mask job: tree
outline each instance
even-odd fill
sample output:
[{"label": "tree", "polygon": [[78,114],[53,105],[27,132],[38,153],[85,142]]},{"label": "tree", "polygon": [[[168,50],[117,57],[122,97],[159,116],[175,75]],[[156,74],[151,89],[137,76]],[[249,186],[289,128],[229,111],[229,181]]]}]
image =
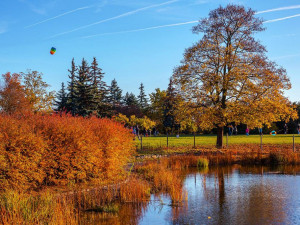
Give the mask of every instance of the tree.
[{"label": "tree", "polygon": [[4,80],[4,84],[2,88],[1,86],[0,93],[0,108],[2,112],[9,114],[23,114],[30,111],[31,109],[30,103],[26,97],[25,93],[24,88],[21,84],[21,78],[20,74],[15,74],[17,73],[12,74],[8,72],[8,73],[2,75],[2,76]]},{"label": "tree", "polygon": [[127,92],[124,97],[124,105],[127,106],[136,106],[138,105],[138,101],[136,97],[133,93],[129,93]]},{"label": "tree", "polygon": [[48,112],[52,111],[52,108],[53,102],[55,98],[55,92],[53,91],[48,92],[47,88],[51,86],[42,80],[42,76],[43,74],[36,71],[27,70],[27,73],[21,73],[23,77],[24,83],[24,88],[26,97],[29,101],[33,108],[33,111],[38,112]]},{"label": "tree", "polygon": [[94,57],[90,68],[90,72],[92,79],[92,91],[95,104],[94,106],[97,110],[99,115],[101,116],[105,116],[109,115],[110,108],[108,103],[108,88],[106,82],[105,83],[103,79],[104,77],[104,73],[103,73],[101,68],[99,68],[98,63],[96,58]]},{"label": "tree", "polygon": [[77,70],[78,70],[76,66],[73,57],[71,64],[71,70],[68,70],[70,74],[68,76],[70,80],[68,83],[68,88],[67,88],[69,92],[67,98],[68,96],[67,105],[67,111],[71,112],[73,116],[75,115],[76,111],[77,104],[76,106],[75,88],[76,82],[75,78]]},{"label": "tree", "polygon": [[151,130],[154,126],[155,128],[156,123],[148,118],[149,117],[144,116],[144,117],[139,119],[138,122],[139,122],[139,126],[147,131],[150,131],[149,134],[150,132],[150,137],[151,135]]},{"label": "tree", "polygon": [[223,127],[230,123],[247,124],[250,128],[256,126],[260,127],[264,124],[269,126],[272,122],[280,120],[286,120],[297,117],[296,113],[289,100],[283,96],[283,91],[291,88],[291,84],[285,70],[269,60],[266,55],[266,49],[253,37],[256,33],[264,30],[261,19],[255,17],[255,12],[251,9],[246,9],[242,6],[230,5],[226,7],[221,7],[209,13],[209,18],[202,19],[198,25],[193,28],[194,33],[203,33],[202,39],[193,46],[185,51],[184,58],[182,65],[176,68],[173,77],[177,90],[185,101],[184,108],[186,113],[181,113],[181,116],[192,116],[202,129],[208,129],[217,128],[217,145],[220,149],[223,145]]},{"label": "tree", "polygon": [[85,59],[82,59],[82,63],[79,69],[78,73],[75,78],[76,79],[75,88],[75,94],[76,110],[76,114],[82,116],[88,116],[95,112],[96,111],[95,107],[96,101],[95,103],[94,92],[93,80],[90,74],[89,67]]},{"label": "tree", "polygon": [[120,113],[112,118],[114,119],[114,120],[121,123],[125,125],[128,125],[129,121],[129,120],[126,115],[124,115]]},{"label": "tree", "polygon": [[55,100],[55,104],[54,104],[56,108],[55,107],[55,111],[60,112],[62,112],[66,110],[67,108],[67,95],[65,91],[65,87],[63,82],[62,81],[62,86],[60,91],[57,94],[56,99],[58,100]]},{"label": "tree", "polygon": [[164,101],[164,109],[163,114],[164,118],[163,123],[165,128],[167,132],[176,129],[178,130],[180,128],[180,124],[176,121],[176,111],[179,105],[179,97],[176,92],[173,81],[174,80],[170,79],[168,87]]},{"label": "tree", "polygon": [[158,87],[154,92],[149,95],[150,97],[150,104],[148,112],[148,116],[153,120],[155,121],[160,130],[164,130],[163,129],[164,111],[165,106],[166,94],[167,92],[164,90],[161,91]]},{"label": "tree", "polygon": [[113,107],[115,110],[116,105],[120,105],[121,104],[122,96],[122,91],[119,87],[117,83],[116,79],[113,79],[111,83],[111,85],[109,91],[109,101],[110,103]]},{"label": "tree", "polygon": [[145,111],[148,106],[148,100],[146,96],[143,83],[141,83],[139,88],[140,92],[138,96],[138,104],[141,109],[141,110]]}]

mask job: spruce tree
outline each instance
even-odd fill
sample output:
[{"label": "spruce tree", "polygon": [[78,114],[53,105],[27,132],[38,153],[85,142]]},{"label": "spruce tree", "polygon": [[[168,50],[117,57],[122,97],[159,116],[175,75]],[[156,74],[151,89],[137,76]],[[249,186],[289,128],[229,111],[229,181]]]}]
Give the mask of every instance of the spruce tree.
[{"label": "spruce tree", "polygon": [[108,116],[110,113],[110,109],[108,97],[108,93],[109,91],[106,83],[103,79],[105,73],[103,73],[101,68],[99,68],[98,63],[96,58],[94,57],[90,68],[90,72],[92,79],[93,84],[92,87],[93,97],[95,105],[93,107],[98,111],[98,115],[101,116]]},{"label": "spruce tree", "polygon": [[88,64],[84,58],[82,61],[81,67],[80,65],[77,75],[75,77],[76,80],[75,85],[75,89],[74,93],[75,93],[76,110],[76,114],[82,116],[88,116],[93,113],[94,113],[95,109],[94,89],[92,77],[90,73],[90,70]]},{"label": "spruce tree", "polygon": [[141,83],[139,88],[140,92],[140,94],[138,96],[138,104],[140,108],[140,109],[144,111],[148,106],[148,99],[146,97],[145,90],[144,92],[144,87],[143,83]]},{"label": "spruce tree", "polygon": [[70,80],[68,83],[68,87],[67,87],[69,94],[68,92],[67,101],[67,111],[72,112],[70,113],[74,116],[76,114],[77,108],[75,93],[75,89],[76,81],[75,79],[76,73],[78,70],[76,67],[74,60],[74,58],[73,57],[71,64],[71,70],[68,70],[70,74],[68,76]]},{"label": "spruce tree", "polygon": [[175,129],[179,129],[180,126],[177,122],[176,124],[175,116],[175,112],[177,103],[177,99],[175,89],[173,85],[173,81],[171,78],[168,86],[167,93],[165,100],[164,107],[164,117],[163,124],[165,128],[168,131],[166,132],[171,131],[175,128]]},{"label": "spruce tree", "polygon": [[119,87],[117,83],[116,79],[113,79],[111,83],[109,95],[109,101],[113,108],[115,109],[116,106],[121,104],[122,96],[122,91]]},{"label": "spruce tree", "polygon": [[137,98],[136,97],[133,93],[129,93],[127,92],[124,97],[124,105],[127,106],[137,106],[138,104]]},{"label": "spruce tree", "polygon": [[66,110],[67,108],[67,100],[68,100],[66,91],[65,90],[65,86],[63,82],[62,83],[61,90],[57,93],[55,103],[54,102],[55,107],[55,111],[58,112],[62,112]]}]

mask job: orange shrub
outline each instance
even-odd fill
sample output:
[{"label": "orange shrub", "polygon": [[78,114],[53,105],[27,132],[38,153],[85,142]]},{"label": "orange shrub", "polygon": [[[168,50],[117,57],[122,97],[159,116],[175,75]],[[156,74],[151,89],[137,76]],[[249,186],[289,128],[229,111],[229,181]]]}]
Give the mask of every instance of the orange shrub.
[{"label": "orange shrub", "polygon": [[39,187],[42,185],[53,185],[84,182],[86,181],[101,182],[105,180],[115,178],[124,171],[124,167],[133,152],[133,137],[129,130],[125,129],[122,125],[108,119],[74,117],[67,115],[41,115],[37,114],[21,118],[16,118],[12,116],[0,116],[0,184],[8,186],[18,185],[24,187]]}]

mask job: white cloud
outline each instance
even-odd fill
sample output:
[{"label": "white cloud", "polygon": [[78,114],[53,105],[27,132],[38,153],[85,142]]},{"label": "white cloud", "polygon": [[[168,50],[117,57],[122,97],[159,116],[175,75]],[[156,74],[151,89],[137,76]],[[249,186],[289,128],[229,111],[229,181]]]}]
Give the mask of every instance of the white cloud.
[{"label": "white cloud", "polygon": [[110,21],[125,17],[135,14],[139,12],[147,10],[153,8],[157,7],[174,3],[180,1],[178,0],[170,0],[172,1],[163,2],[165,3],[156,4],[141,8],[131,11],[121,14],[120,15],[105,19],[95,22],[94,23],[79,27],[72,30],[67,31],[54,35],[48,38],[51,38],[49,39],[56,37],[66,34],[70,33],[87,28],[92,26]]},{"label": "white cloud", "polygon": [[92,7],[90,6],[84,6],[86,7],[82,7],[69,11],[66,12],[53,17],[49,18],[33,24],[27,26],[24,28],[29,28],[43,23],[53,20],[66,15],[68,14],[75,13],[75,12],[90,8]]},{"label": "white cloud", "polygon": [[85,36],[81,38],[89,38],[98,36],[102,36],[115,34],[119,34],[135,32],[150,30],[162,28],[169,27],[181,26],[184,25],[191,24],[199,22],[200,21],[188,21],[190,22],[185,22],[173,24],[169,24],[165,25],[156,26],[145,28],[138,29],[132,30],[123,31],[107,33],[102,33],[100,34]]},{"label": "white cloud", "polygon": [[295,9],[299,9],[300,7],[300,5],[295,5],[291,6],[283,7],[271,9],[262,11],[259,11],[255,14],[260,14],[272,12],[279,11],[281,11]]}]

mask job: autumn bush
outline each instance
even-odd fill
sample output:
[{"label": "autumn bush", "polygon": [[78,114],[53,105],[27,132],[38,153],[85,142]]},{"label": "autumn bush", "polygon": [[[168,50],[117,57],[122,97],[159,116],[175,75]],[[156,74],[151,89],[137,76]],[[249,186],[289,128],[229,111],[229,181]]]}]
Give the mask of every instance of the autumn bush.
[{"label": "autumn bush", "polygon": [[63,185],[86,182],[88,181],[92,182],[99,183],[119,178],[125,172],[124,167],[133,153],[133,139],[132,134],[119,123],[107,119],[91,118],[73,117],[69,115],[44,115],[36,114],[21,117],[5,115],[0,115],[0,185],[1,189],[10,188],[39,188],[46,185]]}]

